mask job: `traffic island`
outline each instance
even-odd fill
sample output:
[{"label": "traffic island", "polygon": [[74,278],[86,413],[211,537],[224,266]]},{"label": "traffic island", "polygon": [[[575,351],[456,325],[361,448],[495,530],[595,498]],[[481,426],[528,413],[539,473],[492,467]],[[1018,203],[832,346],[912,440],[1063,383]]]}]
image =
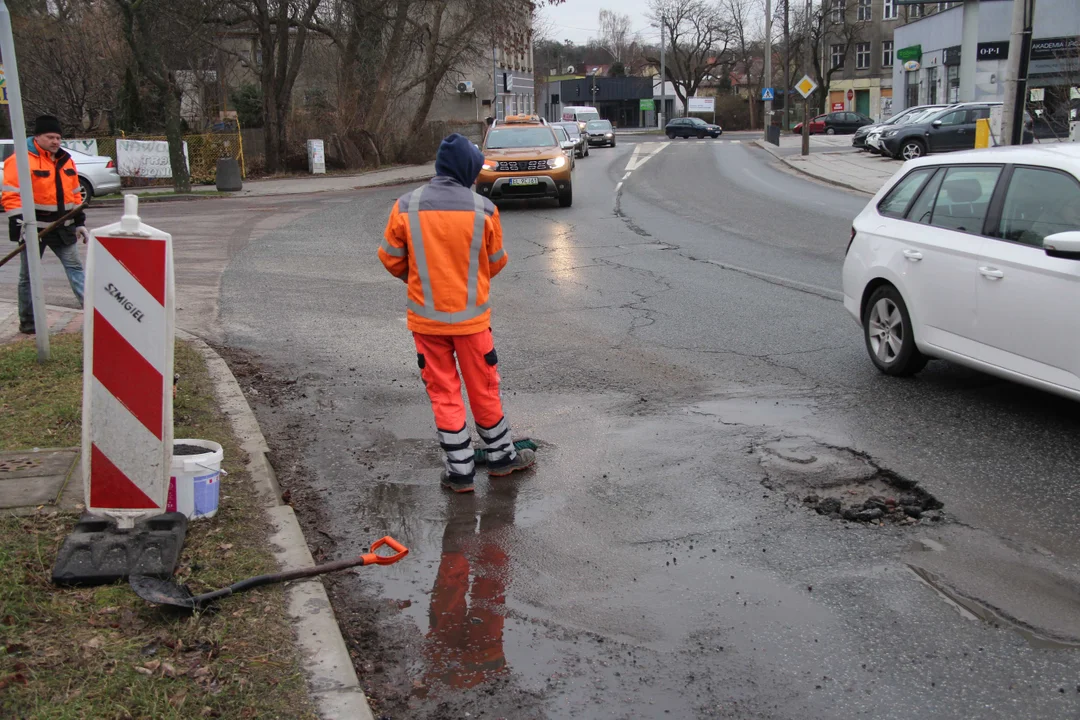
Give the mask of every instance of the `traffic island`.
[{"label": "traffic island", "polygon": [[[23,505],[0,512],[0,716],[35,718],[77,717],[98,718],[312,718],[316,717],[287,609],[285,589],[274,585],[223,601],[217,611],[188,616],[147,604],[133,593],[126,582],[87,588],[63,588],[52,585],[51,571],[61,544],[81,516],[81,475],[73,450],[26,452],[39,447],[71,448],[79,443],[82,394],[82,337],[75,333],[52,337],[53,360],[39,366],[32,339],[0,345],[0,449],[11,469],[0,468],[0,488],[28,479],[14,476],[45,467],[53,479],[44,494],[27,492]],[[175,367],[179,378],[173,416],[177,437],[213,438],[223,446],[227,476],[222,486],[220,510],[213,518],[191,521],[175,577],[197,593],[224,587],[239,579],[278,570],[269,540],[274,531],[264,510],[265,502],[247,469],[247,457],[215,397],[214,386],[202,354],[188,343],[176,342]],[[10,460],[20,456],[30,458],[33,462]],[[13,486],[5,504],[12,505]]]}]

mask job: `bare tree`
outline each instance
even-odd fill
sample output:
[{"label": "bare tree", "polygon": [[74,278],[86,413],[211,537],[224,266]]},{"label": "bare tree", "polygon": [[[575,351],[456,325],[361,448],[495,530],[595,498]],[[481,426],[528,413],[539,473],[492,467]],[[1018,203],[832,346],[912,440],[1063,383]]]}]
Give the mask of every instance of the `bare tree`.
[{"label": "bare tree", "polygon": [[[666,65],[667,80],[673,83],[676,95],[685,105],[688,98],[694,96],[704,80],[726,62],[731,34],[731,22],[719,5],[710,4],[702,0],[649,0],[649,18],[659,26],[666,37],[668,46]],[[659,58],[650,58],[651,62],[659,63]]]},{"label": "bare tree", "polygon": [[629,15],[605,9],[601,9],[598,16],[599,36],[595,41],[596,46],[610,54],[613,61],[617,63],[625,63],[631,46],[637,38],[632,30],[632,22]]},{"label": "bare tree", "polygon": [[762,50],[761,37],[765,29],[760,25],[763,13],[758,0],[722,0],[726,13],[730,19],[732,43],[731,52],[735,65],[746,78],[746,88],[748,92],[748,105],[750,128],[757,127],[756,111],[757,107],[753,70],[756,58]]}]

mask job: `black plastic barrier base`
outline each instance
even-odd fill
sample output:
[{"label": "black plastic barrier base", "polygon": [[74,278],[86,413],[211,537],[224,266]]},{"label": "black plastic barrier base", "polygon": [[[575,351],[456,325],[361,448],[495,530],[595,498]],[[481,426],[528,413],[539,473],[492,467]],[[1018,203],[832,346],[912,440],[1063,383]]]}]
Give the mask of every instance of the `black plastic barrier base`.
[{"label": "black plastic barrier base", "polygon": [[174,512],[158,515],[136,522],[133,529],[120,530],[113,518],[87,514],[83,516],[60,548],[52,575],[53,583],[59,585],[96,585],[112,583],[132,575],[146,575],[163,578],[171,577],[177,565],[186,536],[187,518],[183,513]]}]

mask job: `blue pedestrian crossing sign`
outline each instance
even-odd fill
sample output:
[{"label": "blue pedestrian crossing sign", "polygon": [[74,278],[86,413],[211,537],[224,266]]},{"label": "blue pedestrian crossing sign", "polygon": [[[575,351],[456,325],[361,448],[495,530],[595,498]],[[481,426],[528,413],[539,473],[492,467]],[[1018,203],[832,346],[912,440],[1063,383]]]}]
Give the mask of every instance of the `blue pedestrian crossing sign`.
[{"label": "blue pedestrian crossing sign", "polygon": [[763,100],[774,100],[774,89],[770,87],[768,88],[763,88],[761,98]]}]

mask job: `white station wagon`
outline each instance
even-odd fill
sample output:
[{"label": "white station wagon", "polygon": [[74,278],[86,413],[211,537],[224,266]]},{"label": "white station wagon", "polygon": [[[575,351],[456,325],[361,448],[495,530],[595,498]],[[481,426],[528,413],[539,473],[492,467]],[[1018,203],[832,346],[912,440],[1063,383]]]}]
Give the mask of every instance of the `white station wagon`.
[{"label": "white station wagon", "polygon": [[1063,143],[964,152],[909,161],[855,219],[843,270],[844,305],[861,324],[870,358],[882,373],[908,376],[921,370],[929,357],[940,358],[1080,400],[1080,144]]}]

